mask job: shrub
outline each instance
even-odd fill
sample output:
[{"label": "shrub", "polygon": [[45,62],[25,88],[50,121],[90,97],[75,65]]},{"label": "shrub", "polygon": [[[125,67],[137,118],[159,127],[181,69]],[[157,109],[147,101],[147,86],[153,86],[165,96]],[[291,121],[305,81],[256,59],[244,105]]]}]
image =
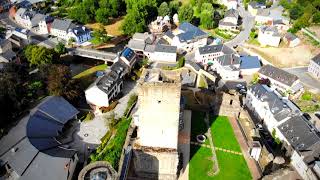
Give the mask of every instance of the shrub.
[{"label": "shrub", "polygon": [[312,93],[308,91],[306,91],[302,94],[301,99],[304,100],[308,101],[312,100]]}]

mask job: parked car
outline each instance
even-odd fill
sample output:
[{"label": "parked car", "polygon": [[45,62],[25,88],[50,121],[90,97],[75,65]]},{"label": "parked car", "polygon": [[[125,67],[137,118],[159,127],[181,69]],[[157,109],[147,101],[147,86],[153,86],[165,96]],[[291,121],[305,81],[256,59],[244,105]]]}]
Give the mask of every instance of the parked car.
[{"label": "parked car", "polygon": [[311,120],[311,116],[307,113],[303,113],[303,115],[307,120]]},{"label": "parked car", "polygon": [[320,112],[316,112],[315,115],[319,120],[320,118]]}]

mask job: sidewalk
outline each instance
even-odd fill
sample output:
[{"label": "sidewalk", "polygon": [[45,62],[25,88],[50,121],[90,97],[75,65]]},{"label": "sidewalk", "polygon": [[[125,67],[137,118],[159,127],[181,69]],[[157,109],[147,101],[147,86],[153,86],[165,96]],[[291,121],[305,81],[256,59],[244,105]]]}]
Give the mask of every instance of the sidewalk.
[{"label": "sidewalk", "polygon": [[254,160],[254,159],[251,158],[249,154],[249,148],[246,143],[242,133],[238,124],[236,121],[236,119],[232,117],[228,117],[229,121],[232,126],[233,129],[236,137],[241,148],[242,152],[243,155],[246,161],[250,171],[253,179],[255,180],[260,178],[262,175]]}]

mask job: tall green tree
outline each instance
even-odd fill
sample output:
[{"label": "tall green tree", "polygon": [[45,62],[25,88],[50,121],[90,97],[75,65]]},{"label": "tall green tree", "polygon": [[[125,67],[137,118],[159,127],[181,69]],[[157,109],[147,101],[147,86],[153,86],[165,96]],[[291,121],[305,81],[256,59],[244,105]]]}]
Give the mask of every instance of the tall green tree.
[{"label": "tall green tree", "polygon": [[176,0],[172,1],[169,2],[170,13],[171,11],[171,16],[172,16],[177,13],[178,13],[179,8],[181,4],[180,1]]},{"label": "tall green tree", "polygon": [[291,19],[295,20],[299,18],[299,17],[303,15],[304,11],[303,13],[303,8],[299,5],[297,4],[295,5],[290,9],[289,14]]},{"label": "tall green tree", "polygon": [[189,4],[185,4],[187,5],[183,5],[179,10],[178,13],[179,21],[182,22],[186,21],[187,22],[191,22],[191,21],[193,17],[193,9],[191,5]]},{"label": "tall green tree", "polygon": [[158,14],[159,16],[163,16],[170,15],[170,9],[168,4],[166,3],[168,2],[165,2],[161,3],[161,4],[158,9]]},{"label": "tall green tree", "polygon": [[28,45],[24,50],[24,54],[30,64],[30,66],[39,66],[45,64],[50,64],[53,62],[53,58],[55,54],[55,52],[51,49],[45,48],[47,47],[32,45]]},{"label": "tall green tree", "polygon": [[62,54],[66,53],[67,49],[66,51],[65,45],[61,42],[59,42],[55,47],[54,49],[56,53],[61,54]]},{"label": "tall green tree", "polygon": [[96,11],[95,16],[95,20],[100,23],[105,24],[107,24],[109,22],[109,18],[110,16],[109,12],[107,8],[100,8]]},{"label": "tall green tree", "polygon": [[214,27],[213,12],[211,12],[207,10],[203,11],[202,11],[200,15],[200,23],[203,28],[208,29],[212,29]]}]

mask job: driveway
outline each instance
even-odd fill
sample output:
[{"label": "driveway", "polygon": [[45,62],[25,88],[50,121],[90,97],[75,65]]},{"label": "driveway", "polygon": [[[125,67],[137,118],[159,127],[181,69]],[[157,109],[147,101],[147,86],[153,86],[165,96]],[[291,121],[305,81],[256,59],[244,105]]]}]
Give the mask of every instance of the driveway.
[{"label": "driveway", "polygon": [[294,68],[284,68],[284,70],[288,71],[288,72],[293,74],[299,77],[300,81],[311,91],[315,93],[320,93],[320,81],[312,77],[308,72],[308,67],[296,67]]},{"label": "driveway", "polygon": [[243,19],[242,27],[243,29],[235,38],[230,41],[226,42],[225,44],[231,47],[242,44],[245,41],[249,39],[249,37],[251,30],[254,26],[255,22],[254,18],[249,12],[245,11],[244,7],[240,6],[239,6],[238,10],[240,14],[240,15]]}]

